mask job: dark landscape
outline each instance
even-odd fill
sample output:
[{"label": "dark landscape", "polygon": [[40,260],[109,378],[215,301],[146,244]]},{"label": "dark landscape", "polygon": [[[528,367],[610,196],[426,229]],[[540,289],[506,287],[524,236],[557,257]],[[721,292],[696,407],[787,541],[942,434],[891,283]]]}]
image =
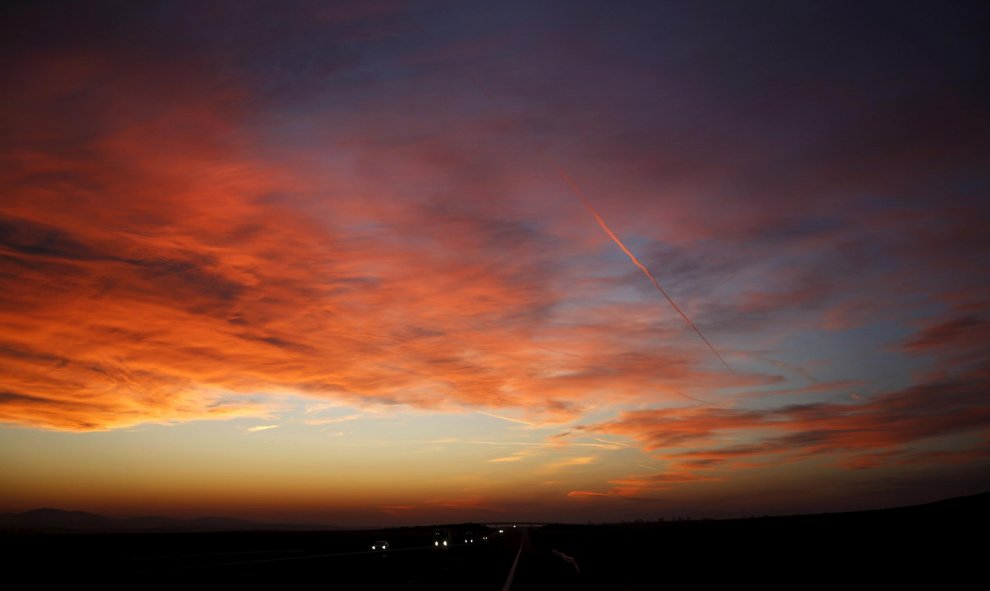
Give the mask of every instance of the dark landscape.
[{"label": "dark landscape", "polygon": [[[225,584],[291,584],[324,581],[328,588],[409,589],[653,589],[673,584],[762,583],[783,587],[809,584],[908,584],[926,577],[950,589],[981,573],[986,550],[978,541],[990,523],[990,492],[923,505],[874,511],[720,520],[685,520],[594,525],[554,524],[466,524],[371,530],[311,530],[219,520],[156,524],[150,520],[117,520],[91,515],[48,510],[1,516],[8,571],[45,580],[73,579],[123,584],[152,580],[191,585],[213,580]],[[431,544],[438,527],[450,532],[451,546],[440,550]],[[391,546],[386,552],[370,550],[381,539]],[[191,531],[196,526],[227,531]],[[134,531],[139,523],[148,531]]]}]

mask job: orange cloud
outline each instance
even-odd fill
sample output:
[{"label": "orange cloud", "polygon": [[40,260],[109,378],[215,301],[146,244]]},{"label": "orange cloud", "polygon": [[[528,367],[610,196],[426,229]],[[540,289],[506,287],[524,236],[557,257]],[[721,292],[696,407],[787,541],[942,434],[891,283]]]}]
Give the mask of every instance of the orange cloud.
[{"label": "orange cloud", "polygon": [[525,454],[513,454],[513,455],[494,458],[487,461],[497,463],[514,462],[522,460],[525,456]]},{"label": "orange cloud", "polygon": [[[960,453],[969,458],[983,457],[985,447],[918,454],[911,446],[937,438],[972,433],[990,433],[990,411],[984,403],[985,392],[990,384],[990,376],[984,368],[953,379],[921,384],[879,395],[863,403],[810,403],[763,410],[710,408],[650,410],[625,412],[616,420],[580,427],[577,432],[596,432],[630,436],[640,441],[644,447],[689,476],[721,470],[801,461],[808,458],[832,457],[851,467],[860,468],[896,463],[935,462],[946,453]],[[744,443],[728,443],[741,438],[748,440]]]},{"label": "orange cloud", "polygon": [[549,468],[554,469],[568,468],[568,467],[588,465],[596,461],[596,456],[578,456],[576,457],[572,457],[557,461],[549,464]]},{"label": "orange cloud", "polygon": [[[767,384],[763,376],[728,377],[704,368],[703,357],[667,342],[681,333],[656,327],[651,312],[607,305],[598,319],[587,306],[577,313],[554,311],[579,284],[567,269],[555,269],[553,239],[526,224],[470,211],[439,211],[428,205],[374,209],[349,179],[318,184],[290,169],[250,157],[243,147],[236,90],[205,98],[182,86],[164,102],[155,91],[171,77],[149,81],[142,72],[125,70],[103,92],[107,99],[140,104],[140,119],[94,105],[85,117],[84,151],[61,144],[53,122],[36,129],[41,117],[27,103],[15,106],[29,116],[17,130],[18,144],[3,151],[0,271],[16,279],[0,295],[0,368],[3,372],[0,420],[30,426],[72,430],[119,428],[139,423],[271,414],[272,397],[283,391],[356,404],[404,404],[436,410],[523,408],[523,421],[563,422],[579,416],[606,392],[610,401],[669,395],[683,387],[711,390],[737,383]],[[37,67],[40,101],[64,94],[61,69],[80,67],[53,57]],[[96,57],[79,77],[87,80],[115,64]]]}]

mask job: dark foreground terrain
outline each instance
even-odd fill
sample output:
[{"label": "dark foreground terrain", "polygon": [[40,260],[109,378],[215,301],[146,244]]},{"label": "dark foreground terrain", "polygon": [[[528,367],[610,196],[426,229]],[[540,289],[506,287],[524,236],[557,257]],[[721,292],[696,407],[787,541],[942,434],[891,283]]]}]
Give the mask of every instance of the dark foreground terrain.
[{"label": "dark foreground terrain", "polygon": [[[944,589],[965,588],[985,579],[988,557],[986,534],[990,519],[990,493],[914,507],[867,512],[711,521],[684,521],[604,526],[560,525],[504,527],[504,533],[481,526],[450,526],[450,544],[446,550],[434,548],[435,528],[408,528],[374,531],[342,531],[128,532],[98,533],[19,526],[0,533],[6,575],[23,575],[36,585],[62,581],[110,586],[178,584],[186,586],[221,585],[315,585],[324,589],[478,589],[621,589],[657,589],[688,585],[705,588],[713,584],[754,583],[775,588],[876,585],[884,588],[909,584]],[[371,551],[372,543],[388,539],[391,548],[385,552]],[[465,543],[468,527],[475,543]]]}]

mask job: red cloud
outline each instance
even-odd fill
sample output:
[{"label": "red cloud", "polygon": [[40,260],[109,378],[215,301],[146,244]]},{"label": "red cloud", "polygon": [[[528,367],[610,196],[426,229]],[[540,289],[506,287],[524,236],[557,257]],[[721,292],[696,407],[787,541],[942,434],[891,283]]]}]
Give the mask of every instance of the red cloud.
[{"label": "red cloud", "polygon": [[[748,132],[708,135],[714,124],[673,140],[614,109],[592,118],[559,108],[561,96],[525,104],[518,119],[494,111],[466,77],[432,77],[430,89],[393,97],[376,86],[338,95],[274,96],[289,86],[310,89],[362,55],[342,54],[314,66],[319,76],[288,75],[280,62],[256,59],[258,48],[218,47],[197,36],[194,50],[139,43],[125,39],[91,39],[3,56],[13,84],[0,100],[10,126],[0,147],[0,270],[6,279],[0,298],[0,421],[62,429],[114,428],[138,423],[273,412],[254,395],[280,392],[436,409],[517,407],[548,422],[574,420],[594,408],[688,401],[694,408],[628,413],[593,428],[631,434],[655,450],[687,445],[679,460],[694,468],[795,449],[809,452],[904,445],[983,419],[975,399],[924,419],[897,410],[898,396],[889,393],[863,405],[824,404],[768,410],[696,408],[733,387],[789,386],[783,376],[723,372],[655,295],[535,154],[552,130],[563,162],[612,226],[727,355],[770,346],[802,330],[862,324],[961,289],[976,280],[940,276],[944,270],[976,277],[986,238],[974,207],[941,207],[942,201],[863,205],[856,196],[929,185],[887,167],[863,167],[860,154],[828,152],[810,164],[751,175],[762,137]],[[907,353],[968,351],[987,338],[983,302],[925,330],[900,350]],[[378,12],[325,12],[322,22],[377,24]],[[909,162],[953,159],[918,146],[900,154]],[[800,396],[849,382],[831,375],[818,386],[780,389]],[[403,62],[423,64],[444,53],[435,46]],[[734,430],[759,441],[723,446],[723,437]],[[936,398],[905,389],[900,397],[924,401],[922,413]],[[493,93],[523,91],[498,87],[506,72],[493,71]],[[283,15],[287,27],[312,20],[296,13]],[[772,148],[792,156],[794,146],[780,140]],[[958,380],[929,383],[955,393]],[[488,38],[475,52],[505,45]],[[305,28],[306,39],[332,37]],[[270,68],[270,78],[242,63]]]},{"label": "red cloud", "polygon": [[[252,110],[235,84],[204,95],[202,72],[178,62],[159,68],[117,61],[95,50],[85,58],[51,54],[24,65],[25,89],[4,107],[21,115],[10,142],[1,147],[0,272],[14,280],[0,294],[0,420],[24,425],[75,430],[118,428],[143,422],[264,415],[273,411],[272,402],[257,403],[255,393],[286,391],[363,403],[407,404],[425,408],[519,407],[548,420],[570,420],[606,392],[610,401],[666,396],[676,400],[678,388],[713,389],[736,383],[767,384],[766,376],[729,376],[706,369],[704,351],[686,350],[672,342],[682,333],[656,325],[656,312],[598,303],[558,312],[560,303],[600,291],[587,267],[575,270],[559,263],[562,249],[553,235],[517,216],[509,203],[500,211],[369,197],[354,178],[314,178],[307,169],[253,157],[245,124]],[[436,158],[414,146],[401,156],[409,175],[433,179]],[[52,115],[51,104],[67,101],[85,89],[97,98]]]},{"label": "red cloud", "polygon": [[575,490],[567,493],[567,497],[578,498],[585,498],[604,497],[609,495],[606,493],[602,493],[598,492],[588,491]]},{"label": "red cloud", "polygon": [[946,319],[940,319],[936,322],[927,326],[902,346],[904,350],[913,353],[957,351],[961,348],[969,349],[985,346],[990,342],[990,322],[975,313]]},{"label": "red cloud", "polygon": [[[754,466],[798,461],[810,457],[834,456],[850,466],[859,468],[890,463],[937,461],[945,454],[919,454],[911,447],[933,438],[990,431],[990,410],[984,402],[990,384],[990,374],[985,366],[956,379],[922,384],[877,396],[868,402],[857,404],[818,403],[787,406],[769,410],[741,410],[710,408],[651,410],[624,413],[616,420],[585,426],[580,430],[632,436],[673,465],[692,474],[717,468]],[[964,457],[982,457],[986,452],[979,450],[954,450]],[[747,443],[725,444],[729,434],[751,440]]]}]

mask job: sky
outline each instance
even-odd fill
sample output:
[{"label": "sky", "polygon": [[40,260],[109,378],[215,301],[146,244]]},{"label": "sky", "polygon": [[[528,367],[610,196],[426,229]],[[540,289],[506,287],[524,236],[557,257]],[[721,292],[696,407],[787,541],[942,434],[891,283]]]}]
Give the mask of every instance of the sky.
[{"label": "sky", "polygon": [[472,520],[601,521],[853,510],[923,502],[990,490],[990,43],[988,7],[966,2],[733,2],[463,1],[282,2],[10,2],[3,6],[0,58],[0,511],[55,507],[114,515],[225,516],[346,525],[407,524]]}]

